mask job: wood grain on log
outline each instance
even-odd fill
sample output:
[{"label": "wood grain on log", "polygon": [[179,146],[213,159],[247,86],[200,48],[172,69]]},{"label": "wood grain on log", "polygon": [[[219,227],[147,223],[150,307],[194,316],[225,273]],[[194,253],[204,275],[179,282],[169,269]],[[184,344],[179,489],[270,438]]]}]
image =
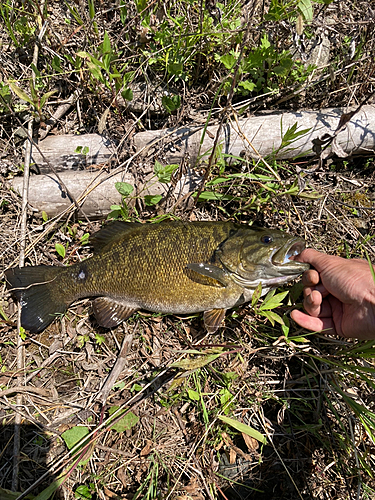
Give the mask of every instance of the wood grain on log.
[{"label": "wood grain on log", "polygon": [[[115,182],[126,182],[134,186],[134,195],[142,197],[146,195],[160,195],[164,196],[169,192],[170,184],[160,183],[154,175],[149,175],[142,186],[135,186],[135,178],[129,173],[119,173],[112,175],[105,172],[71,171],[59,173],[61,179],[69,191],[79,203],[84,193],[89,193],[82,204],[82,208],[87,216],[91,218],[104,218],[111,210],[111,205],[120,205],[123,199],[115,187]],[[49,217],[56,216],[69,207],[72,203],[55,175],[35,175],[30,177],[28,202],[30,207],[40,212],[45,211]],[[193,174],[184,176],[173,189],[172,194],[176,199],[196,190],[200,177]],[[12,180],[12,187],[19,192],[22,188],[23,178],[17,177]]]},{"label": "wood grain on log", "polygon": [[[338,109],[328,109],[317,112],[309,111],[277,113],[229,122],[223,126],[220,141],[224,153],[235,157],[244,156],[258,158],[272,155],[276,158],[285,159],[312,155],[313,140],[321,138],[326,134],[334,136],[341,117],[348,110]],[[113,175],[104,172],[96,173],[85,170],[77,171],[67,170],[107,161],[114,150],[114,145],[98,134],[90,134],[79,136],[52,136],[40,142],[39,146],[49,161],[54,164],[57,171],[66,169],[59,175],[73,196],[79,201],[80,196],[94,184],[99,184],[87,197],[83,204],[83,209],[88,216],[94,218],[106,216],[110,211],[110,205],[121,203],[121,196],[115,188],[115,183],[123,181],[134,185],[135,181],[132,175],[124,173]],[[189,154],[191,163],[195,163],[199,157],[208,156],[213,146],[218,126],[210,126],[202,138],[203,129],[186,127],[174,130],[150,131],[138,133],[134,138],[137,151],[145,147],[148,152],[151,144],[157,139],[156,146],[162,153],[162,159],[167,163],[179,163]],[[348,154],[372,154],[375,149],[375,107],[366,104],[355,114],[329,147],[341,156]],[[29,205],[40,211],[45,211],[51,218],[70,206],[71,201],[54,175],[50,174],[30,177]],[[159,183],[151,174],[141,186],[136,186],[137,195],[165,195],[171,189],[169,185]],[[200,178],[189,172],[177,185],[174,190],[174,197],[182,196],[197,189]],[[296,131],[309,130],[288,144],[281,148],[283,134],[295,124],[299,125]],[[46,163],[34,149],[33,158],[41,171],[49,171]],[[75,152],[78,146],[89,147],[88,155],[81,155]],[[18,191],[22,183],[22,178],[14,178],[13,187]]]},{"label": "wood grain on log", "polygon": [[[82,135],[65,135],[49,136],[38,143],[39,149],[43,154],[42,156],[34,146],[32,152],[32,162],[35,164],[34,169],[39,173],[51,173],[48,163],[49,161],[57,172],[68,170],[81,170],[86,168],[91,165],[100,165],[107,162],[116,151],[116,144],[112,141],[98,134],[84,134]],[[88,148],[88,153],[84,154],[77,152],[77,148]]]},{"label": "wood grain on log", "polygon": [[[246,155],[255,158],[272,156],[277,159],[289,159],[301,156],[312,156],[313,139],[319,138],[326,134],[334,134],[343,113],[349,111],[342,108],[332,108],[319,111],[281,112],[258,116],[254,116],[244,119],[238,119],[238,125],[234,120],[224,125],[220,137],[220,142],[224,154],[237,157]],[[219,126],[208,126],[205,135],[202,127],[187,127],[183,128],[141,132],[134,136],[136,151],[159,139],[156,145],[157,149],[163,152],[163,159],[168,163],[179,163],[188,154],[192,164],[196,164],[197,159],[211,152]],[[346,129],[338,134],[336,142],[345,153],[354,155],[363,154],[371,154],[375,149],[375,107],[366,104],[350,121]],[[290,144],[282,148],[282,138],[287,130],[295,124],[299,125],[297,131],[309,129],[306,133],[297,138]]]}]

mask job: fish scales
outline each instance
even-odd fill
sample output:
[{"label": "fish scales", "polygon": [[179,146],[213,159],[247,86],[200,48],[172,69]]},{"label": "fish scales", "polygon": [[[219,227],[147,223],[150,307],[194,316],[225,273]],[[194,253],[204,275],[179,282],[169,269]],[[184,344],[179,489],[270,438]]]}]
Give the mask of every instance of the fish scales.
[{"label": "fish scales", "polygon": [[305,247],[304,241],[279,231],[252,227],[230,222],[200,222],[186,223],[174,221],[157,224],[141,224],[117,222],[105,227],[93,237],[94,256],[68,267],[36,266],[6,270],[5,275],[14,297],[19,300],[22,307],[21,324],[32,332],[41,331],[51,322],[56,314],[64,313],[71,303],[80,298],[93,297],[93,310],[99,324],[106,327],[115,326],[140,308],[156,312],[178,314],[204,312],[205,325],[209,331],[215,331],[221,322],[227,309],[249,301],[257,285],[261,282],[264,293],[270,288],[287,282],[301,274],[308,266],[291,259]]},{"label": "fish scales", "polygon": [[[101,253],[82,263],[76,264],[67,269],[63,286],[65,290],[72,289],[69,297],[100,296],[108,296],[141,308],[158,312],[182,314],[203,311],[228,301],[232,302],[231,293],[236,293],[240,298],[243,288],[233,283],[231,287],[224,287],[215,280],[204,276],[197,276],[192,280],[193,272],[185,267],[190,263],[210,262],[216,249],[236,229],[235,224],[226,223],[219,226],[215,223],[205,223],[187,224],[170,222],[161,224],[141,225],[107,247]],[[77,278],[83,270],[86,279]]]}]

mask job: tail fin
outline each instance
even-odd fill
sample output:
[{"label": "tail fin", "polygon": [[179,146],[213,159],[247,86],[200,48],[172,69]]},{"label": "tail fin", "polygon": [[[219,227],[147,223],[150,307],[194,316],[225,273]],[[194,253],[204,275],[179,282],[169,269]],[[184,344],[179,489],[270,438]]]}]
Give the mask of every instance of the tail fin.
[{"label": "tail fin", "polygon": [[33,267],[13,268],[5,271],[5,276],[7,281],[11,288],[10,292],[18,301],[22,307],[21,314],[21,325],[32,333],[38,333],[47,327],[53,320],[57,314],[66,312],[67,305],[59,289],[58,278],[64,268],[48,266],[31,266]]}]

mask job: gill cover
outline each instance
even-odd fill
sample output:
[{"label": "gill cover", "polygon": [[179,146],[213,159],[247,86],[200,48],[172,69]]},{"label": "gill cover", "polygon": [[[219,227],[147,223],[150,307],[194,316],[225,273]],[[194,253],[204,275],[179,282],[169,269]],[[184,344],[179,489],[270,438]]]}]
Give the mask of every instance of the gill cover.
[{"label": "gill cover", "polygon": [[304,241],[277,230],[253,228],[240,228],[235,234],[222,243],[215,253],[215,257],[230,274],[233,281],[246,288],[254,288],[260,283],[268,285],[278,285],[289,281],[300,274],[310,266],[289,259],[301,252],[305,247]]}]

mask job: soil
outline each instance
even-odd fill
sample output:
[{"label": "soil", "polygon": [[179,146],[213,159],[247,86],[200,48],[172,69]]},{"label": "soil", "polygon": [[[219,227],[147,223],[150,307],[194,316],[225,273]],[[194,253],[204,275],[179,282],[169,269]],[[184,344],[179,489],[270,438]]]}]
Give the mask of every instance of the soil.
[{"label": "soil", "polygon": [[[0,498],[10,489],[35,495],[54,485],[62,471],[67,474],[55,494],[57,498],[188,499],[334,499],[375,498],[373,428],[375,409],[372,346],[321,334],[311,335],[291,323],[288,340],[278,323],[273,325],[248,305],[227,313],[224,325],[214,335],[206,336],[201,316],[182,318],[139,312],[111,331],[97,326],[88,298],[72,304],[67,314],[38,335],[19,335],[17,328],[17,306],[9,295],[2,275],[0,308]],[[225,167],[219,159],[209,166],[204,160],[194,167],[207,182],[226,174],[230,180],[216,200],[197,201],[192,195],[177,204],[167,201],[151,206],[138,199],[125,201],[129,219],[148,222],[167,215],[186,220],[232,220],[285,230],[301,237],[318,250],[348,258],[370,258],[375,262],[375,168],[373,152],[367,157],[297,159],[272,165],[282,179],[273,191],[229,176],[243,172],[269,174],[265,163],[247,161]],[[228,111],[227,104],[247,104],[245,115],[270,110],[357,106],[372,94],[374,86],[374,13],[371,1],[314,3],[313,30],[317,34],[293,50],[294,23],[267,19],[268,5],[252,5],[253,26],[248,39],[258,42],[260,25],[275,45],[290,50],[303,62],[311,57],[318,68],[304,86],[280,86],[279,93],[219,96],[210,123],[219,123]],[[191,74],[189,81],[171,81],[150,65],[138,79],[137,98],[143,100],[129,107],[124,99],[115,99],[104,83],[95,85],[80,71],[55,73],[45,91],[55,90],[42,114],[34,114],[34,137],[44,131],[55,109],[78,89],[77,102],[49,128],[49,135],[97,133],[99,128],[118,145],[113,168],[129,160],[131,173],[153,169],[158,150],[134,159],[133,136],[137,131],[205,123],[223,75],[208,57],[199,74]],[[93,249],[82,241],[101,227],[104,221],[88,220],[73,209],[62,218],[51,220],[27,207],[26,235],[22,235],[22,198],[10,188],[12,177],[23,175],[25,135],[23,129],[31,115],[30,107],[13,95],[10,107],[1,107],[0,138],[0,251],[2,270],[18,265],[24,236],[26,240],[25,264],[66,265],[89,256]],[[106,1],[96,3],[98,34],[84,2],[76,2],[73,6],[85,23],[77,23],[67,3],[52,2],[46,7],[49,16],[48,35],[40,47],[38,69],[48,75],[50,52],[71,56],[90,47],[89,36],[101,41],[105,30],[127,58],[149,47],[158,30],[145,35],[135,4],[128,2],[128,23],[124,26],[120,21],[118,6]],[[36,37],[31,33],[26,45],[15,48],[5,24],[0,27],[0,81],[28,79]],[[92,443],[72,459],[63,433],[78,426],[91,432]],[[181,97],[181,106],[171,113],[156,113],[161,106],[152,100],[164,84]],[[247,425],[268,437],[265,445],[217,419],[218,412]],[[288,316],[292,308],[301,306],[301,286],[299,282],[283,288],[291,293],[276,313]],[[135,425],[123,420],[119,431],[109,428],[109,415],[118,408],[131,412]],[[320,62],[312,52],[318,36],[325,40]],[[191,362],[183,371],[172,366],[181,356]],[[214,352],[221,354],[210,363],[193,364]],[[292,196],[283,192],[296,181],[301,189]],[[218,14],[214,2],[205,2],[214,19]],[[111,372],[114,376],[113,387],[105,384]],[[56,244],[65,247],[64,257],[57,250]]]}]

